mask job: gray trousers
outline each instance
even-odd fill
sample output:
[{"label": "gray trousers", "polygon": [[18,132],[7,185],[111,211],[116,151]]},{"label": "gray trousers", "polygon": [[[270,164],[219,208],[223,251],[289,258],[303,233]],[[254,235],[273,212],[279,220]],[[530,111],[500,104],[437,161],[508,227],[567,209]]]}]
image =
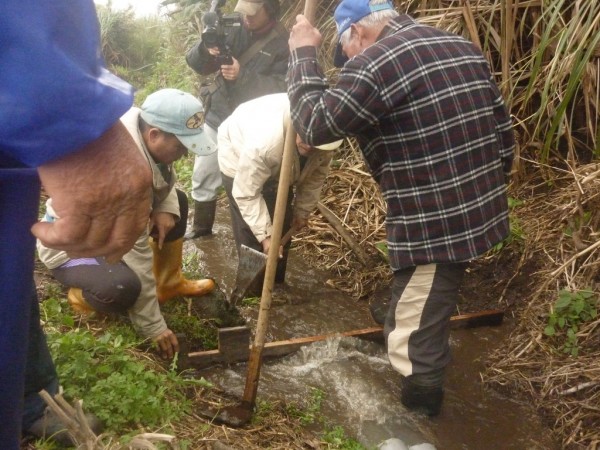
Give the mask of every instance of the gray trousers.
[{"label": "gray trousers", "polygon": [[410,267],[394,273],[390,306],[385,320],[384,331],[389,359],[393,368],[402,375],[407,376],[436,372],[441,373],[451,359],[449,343],[450,317],[454,314],[458,298],[458,292],[468,263],[451,263],[449,264],[433,264]]},{"label": "gray trousers", "polygon": [[[218,150],[209,155],[205,156],[195,156],[192,178],[192,190],[191,195],[194,200],[200,202],[204,202],[216,200],[218,191],[222,184],[218,160]],[[210,139],[217,143],[217,130],[205,124],[204,131]]]}]

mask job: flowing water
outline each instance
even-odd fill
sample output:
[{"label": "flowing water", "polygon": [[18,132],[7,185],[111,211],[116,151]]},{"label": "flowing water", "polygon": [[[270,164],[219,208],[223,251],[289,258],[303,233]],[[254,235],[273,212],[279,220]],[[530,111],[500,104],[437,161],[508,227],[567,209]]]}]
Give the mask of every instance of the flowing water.
[{"label": "flowing water", "polygon": [[[324,397],[320,412],[330,423],[342,425],[348,434],[368,448],[375,448],[378,443],[390,438],[398,438],[410,445],[426,442],[432,444],[439,450],[552,450],[560,448],[549,436],[537,413],[531,406],[506,397],[483,387],[480,377],[483,359],[488,351],[501,345],[511,329],[510,321],[500,326],[453,330],[451,334],[453,361],[447,371],[445,400],[440,416],[431,419],[408,411],[401,405],[398,375],[390,368],[383,343],[351,338],[334,338],[312,344],[288,356],[265,361],[262,366],[257,401],[274,399],[303,404],[317,392],[322,392]],[[367,302],[354,300],[326,285],[327,274],[310,266],[292,250],[288,264],[286,284],[274,289],[267,341],[281,340],[371,327],[375,325],[368,312]],[[230,293],[234,285],[237,256],[231,235],[227,209],[219,208],[217,215],[216,234],[211,238],[197,240],[194,245],[198,248],[204,272],[215,278],[226,294]],[[199,373],[224,390],[241,398],[244,389],[247,364],[238,364],[230,367],[212,367]],[[256,311],[247,313],[248,324],[255,325]]]}]

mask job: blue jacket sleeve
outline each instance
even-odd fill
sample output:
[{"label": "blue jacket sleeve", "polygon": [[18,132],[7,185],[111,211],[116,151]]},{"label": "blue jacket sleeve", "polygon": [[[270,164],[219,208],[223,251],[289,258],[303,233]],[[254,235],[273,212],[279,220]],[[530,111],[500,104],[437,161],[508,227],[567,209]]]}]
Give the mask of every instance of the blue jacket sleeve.
[{"label": "blue jacket sleeve", "polygon": [[36,167],[75,151],[103,134],[132,105],[133,93],[131,86],[109,72],[105,67],[100,50],[98,19],[92,0],[3,0],[0,4],[0,125],[0,167]]}]

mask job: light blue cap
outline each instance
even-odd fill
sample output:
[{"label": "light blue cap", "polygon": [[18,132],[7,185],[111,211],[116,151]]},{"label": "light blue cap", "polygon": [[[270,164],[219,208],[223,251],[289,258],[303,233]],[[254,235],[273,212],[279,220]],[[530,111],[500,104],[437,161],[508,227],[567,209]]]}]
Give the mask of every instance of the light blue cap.
[{"label": "light blue cap", "polygon": [[205,112],[202,104],[197,98],[190,94],[177,89],[166,88],[155,92],[149,95],[141,106],[141,117],[148,124],[165,132],[174,134],[177,138],[189,151],[202,156],[214,153],[217,149],[216,143],[211,140],[204,131],[204,120]]}]

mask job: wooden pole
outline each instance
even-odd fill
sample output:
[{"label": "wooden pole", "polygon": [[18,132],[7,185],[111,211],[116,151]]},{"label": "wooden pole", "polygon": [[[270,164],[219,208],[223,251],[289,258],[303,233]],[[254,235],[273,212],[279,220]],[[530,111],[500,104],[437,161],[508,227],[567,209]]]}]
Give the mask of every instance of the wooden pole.
[{"label": "wooden pole", "polygon": [[[255,336],[250,352],[246,382],[241,407],[251,411],[255,406],[262,360],[262,353],[269,321],[269,315],[272,298],[272,291],[279,254],[279,250],[291,177],[293,158],[296,145],[296,133],[290,120],[286,133],[283,155],[274,214],[271,244],[268,255]],[[305,0],[304,14],[310,22],[314,24],[314,16],[317,4],[316,0]]]},{"label": "wooden pole", "polygon": [[271,244],[267,258],[264,280],[254,341],[250,351],[245,389],[242,399],[242,406],[250,410],[254,407],[257,393],[264,344],[269,321],[269,315],[272,298],[272,292],[277,264],[279,257],[279,250],[290,182],[296,135],[291,122],[287,128],[276,201],[271,239]]}]

